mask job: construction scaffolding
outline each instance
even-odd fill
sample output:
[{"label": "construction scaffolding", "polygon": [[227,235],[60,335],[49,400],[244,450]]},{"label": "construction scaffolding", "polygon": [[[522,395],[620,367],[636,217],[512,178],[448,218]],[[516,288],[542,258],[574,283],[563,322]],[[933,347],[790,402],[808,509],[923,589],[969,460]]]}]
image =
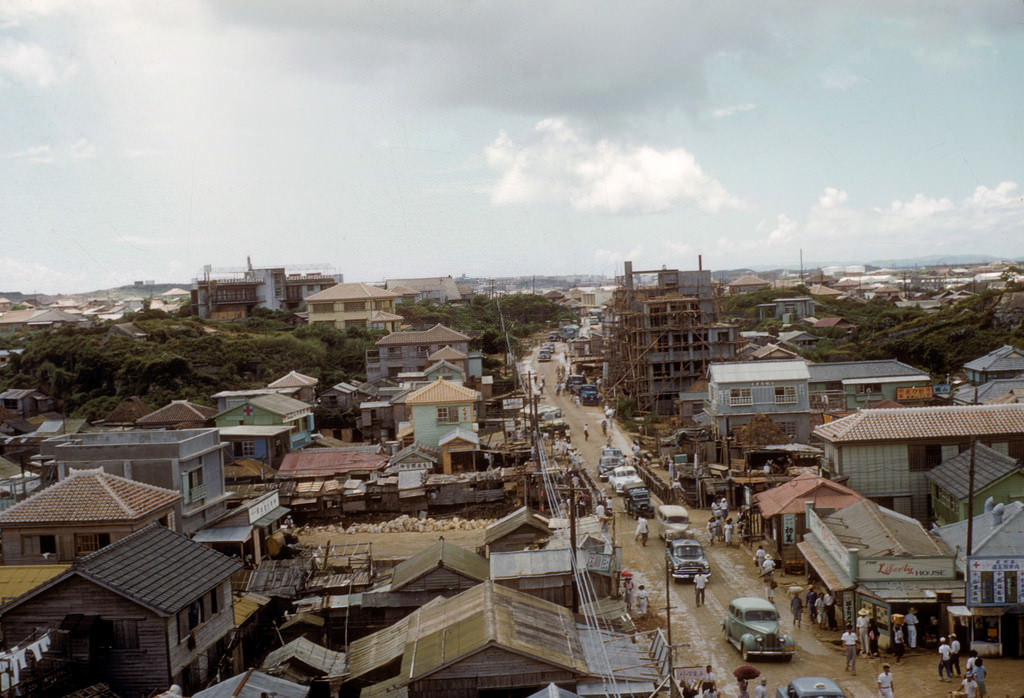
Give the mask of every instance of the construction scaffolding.
[{"label": "construction scaffolding", "polygon": [[637,411],[669,415],[679,415],[680,396],[704,379],[709,363],[735,360],[740,343],[738,326],[721,321],[710,270],[685,271],[663,269],[652,271],[633,271],[631,262],[625,262],[625,274],[618,279],[606,320],[608,339],[605,350],[606,386],[614,396],[635,398]]}]

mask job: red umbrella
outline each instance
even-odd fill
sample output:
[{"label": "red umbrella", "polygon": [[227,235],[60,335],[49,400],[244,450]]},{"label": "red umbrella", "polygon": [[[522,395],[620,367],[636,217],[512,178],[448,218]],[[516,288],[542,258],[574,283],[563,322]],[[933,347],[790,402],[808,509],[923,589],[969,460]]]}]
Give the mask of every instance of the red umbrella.
[{"label": "red umbrella", "polygon": [[751,680],[758,677],[761,673],[759,669],[750,665],[744,665],[737,668],[732,672],[737,679],[746,680]]}]

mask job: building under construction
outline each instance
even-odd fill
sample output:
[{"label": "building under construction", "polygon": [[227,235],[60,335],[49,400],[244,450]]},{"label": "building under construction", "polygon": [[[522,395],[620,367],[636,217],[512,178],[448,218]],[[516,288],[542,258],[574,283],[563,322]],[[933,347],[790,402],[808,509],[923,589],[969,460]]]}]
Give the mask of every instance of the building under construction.
[{"label": "building under construction", "polygon": [[625,262],[624,276],[620,277],[605,320],[608,339],[605,351],[606,363],[606,387],[616,395],[635,398],[637,411],[652,411],[662,415],[678,415],[681,395],[704,380],[709,363],[735,360],[739,344],[738,326],[720,321],[710,270],[683,271],[663,269],[654,271],[633,271],[631,262]]}]

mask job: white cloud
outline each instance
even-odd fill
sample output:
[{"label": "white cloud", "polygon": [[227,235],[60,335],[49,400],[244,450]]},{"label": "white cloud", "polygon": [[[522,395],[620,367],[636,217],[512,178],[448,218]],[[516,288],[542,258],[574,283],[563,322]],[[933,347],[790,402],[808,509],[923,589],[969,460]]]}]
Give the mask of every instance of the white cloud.
[{"label": "white cloud", "polygon": [[53,148],[49,145],[35,146],[8,154],[4,157],[8,159],[20,159],[35,163],[52,163],[54,160]]},{"label": "white cloud", "polygon": [[733,105],[712,110],[712,115],[716,118],[725,118],[741,112],[749,111],[755,109],[756,105],[749,103]]},{"label": "white cloud", "polygon": [[36,44],[22,42],[4,37],[0,42],[0,82],[13,81],[43,88],[51,87],[74,72],[75,66],[73,62],[57,61],[43,48]]},{"label": "white cloud", "polygon": [[879,210],[880,213],[894,213],[906,218],[917,218],[930,216],[937,213],[953,210],[954,206],[953,202],[947,198],[932,198],[918,192],[911,201],[905,202],[897,200],[892,202],[888,209]]},{"label": "white cloud", "polygon": [[835,68],[829,68],[822,72],[821,79],[822,84],[826,89],[844,91],[857,84],[863,81],[863,78],[853,73]]},{"label": "white cloud", "polygon": [[831,187],[827,187],[823,195],[818,199],[819,205],[823,208],[832,208],[843,204],[847,201],[848,195],[846,191]]},{"label": "white cloud", "polygon": [[96,157],[97,149],[95,145],[86,139],[82,138],[77,141],[70,146],[70,154],[71,158],[76,160],[85,159],[91,159]]},{"label": "white cloud", "polygon": [[587,141],[561,119],[547,119],[537,123],[537,139],[531,144],[517,144],[503,131],[485,151],[487,163],[501,174],[491,193],[492,202],[498,205],[541,203],[567,203],[577,211],[615,213],[635,212],[648,213],[666,211],[689,202],[709,212],[745,207],[742,200],[731,194],[716,180],[705,174],[693,156],[682,148],[660,151],[648,146],[628,146],[607,140]]},{"label": "white cloud", "polygon": [[1000,183],[997,187],[993,189],[980,185],[976,188],[974,194],[965,202],[969,205],[980,207],[985,207],[1002,206],[1014,202],[1018,202],[1022,201],[1022,197],[1016,196],[1016,192],[1018,185],[1013,182],[1005,181]]}]

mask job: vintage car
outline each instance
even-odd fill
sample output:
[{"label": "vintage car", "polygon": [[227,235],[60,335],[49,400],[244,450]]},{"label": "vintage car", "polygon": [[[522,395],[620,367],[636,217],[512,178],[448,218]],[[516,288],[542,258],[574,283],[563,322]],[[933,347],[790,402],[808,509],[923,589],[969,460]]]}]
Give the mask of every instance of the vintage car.
[{"label": "vintage car", "polygon": [[690,519],[686,508],[678,505],[661,505],[656,509],[655,518],[659,525],[659,537],[663,540],[667,541],[677,538],[693,538],[693,533],[690,528]]},{"label": "vintage car", "polygon": [[788,661],[795,655],[795,644],[793,638],[780,629],[778,611],[772,603],[764,599],[756,597],[740,597],[730,603],[722,625],[725,638],[740,651],[745,662],[755,655],[780,657]]},{"label": "vintage car", "polygon": [[641,487],[646,486],[633,466],[626,465],[621,465],[613,470],[608,478],[609,484],[613,487],[616,494],[621,495],[628,489],[635,487]]},{"label": "vintage car", "polygon": [[833,679],[822,677],[801,677],[792,679],[785,688],[779,687],[776,692],[776,698],[845,698],[846,695]]},{"label": "vintage car", "polygon": [[635,518],[641,515],[649,519],[653,516],[654,512],[650,497],[650,493],[646,487],[634,487],[625,491],[624,496],[624,506],[626,513]]},{"label": "vintage car", "polygon": [[678,582],[688,579],[692,580],[698,573],[710,573],[709,563],[700,543],[696,539],[678,538],[672,540],[668,540],[666,544],[666,562],[674,580]]}]

